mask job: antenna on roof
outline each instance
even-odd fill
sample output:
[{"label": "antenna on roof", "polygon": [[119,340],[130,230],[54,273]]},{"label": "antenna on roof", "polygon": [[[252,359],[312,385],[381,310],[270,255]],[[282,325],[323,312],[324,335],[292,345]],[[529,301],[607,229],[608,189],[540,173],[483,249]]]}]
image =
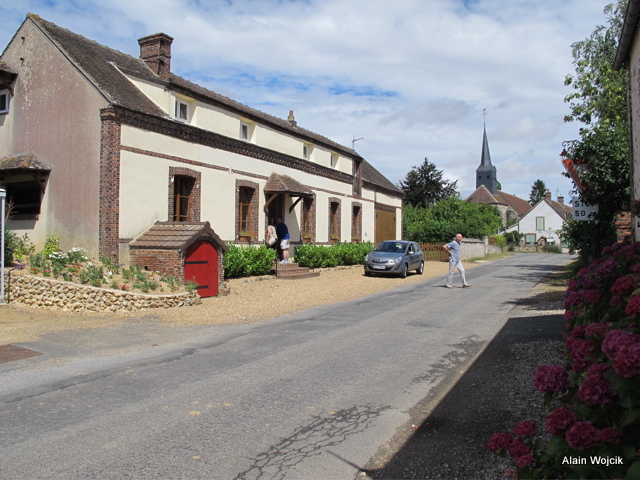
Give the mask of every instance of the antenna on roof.
[{"label": "antenna on roof", "polygon": [[354,135],[352,142],[352,150],[354,150],[355,142],[363,139],[365,137],[355,138],[355,137]]}]

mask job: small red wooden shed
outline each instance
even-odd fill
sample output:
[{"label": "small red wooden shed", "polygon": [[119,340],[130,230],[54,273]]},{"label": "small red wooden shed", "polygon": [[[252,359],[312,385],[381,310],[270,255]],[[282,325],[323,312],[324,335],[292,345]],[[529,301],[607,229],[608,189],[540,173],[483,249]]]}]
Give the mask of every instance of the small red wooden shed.
[{"label": "small red wooden shed", "polygon": [[201,297],[217,296],[220,290],[220,285],[224,279],[224,255],[228,248],[213,230],[208,222],[156,222],[154,226],[130,243],[130,258],[131,264],[139,265],[148,270],[155,271],[162,274],[193,281],[197,284],[197,291]]}]

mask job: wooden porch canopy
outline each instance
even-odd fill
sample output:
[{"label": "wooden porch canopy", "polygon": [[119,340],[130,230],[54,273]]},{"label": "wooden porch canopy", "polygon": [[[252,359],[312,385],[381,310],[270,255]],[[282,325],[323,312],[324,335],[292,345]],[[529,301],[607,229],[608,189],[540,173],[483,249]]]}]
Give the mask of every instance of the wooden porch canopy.
[{"label": "wooden porch canopy", "polygon": [[45,192],[45,180],[51,170],[51,167],[37,158],[35,154],[30,153],[21,155],[6,157],[0,159],[0,176],[22,174],[31,174],[43,193]]},{"label": "wooden porch canopy", "polygon": [[283,175],[272,173],[265,186],[264,191],[269,196],[264,207],[265,211],[270,203],[281,194],[288,194],[292,197],[298,197],[297,199],[289,209],[290,213],[303,198],[313,198],[314,194],[312,190],[291,177],[287,175]]}]

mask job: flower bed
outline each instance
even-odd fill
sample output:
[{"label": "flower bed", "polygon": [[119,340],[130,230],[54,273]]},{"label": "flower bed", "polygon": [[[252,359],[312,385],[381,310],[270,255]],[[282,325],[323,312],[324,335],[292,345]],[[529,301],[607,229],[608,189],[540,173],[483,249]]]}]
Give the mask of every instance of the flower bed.
[{"label": "flower bed", "polygon": [[96,312],[103,311],[134,310],[146,308],[165,308],[187,306],[199,303],[199,296],[194,291],[169,294],[144,294],[82,285],[71,282],[27,275],[16,275],[12,272],[6,278],[5,301],[10,302],[16,302],[30,306],[58,308],[64,311],[91,311]]},{"label": "flower bed", "polygon": [[493,435],[488,444],[489,451],[511,458],[515,468],[506,474],[513,478],[617,478],[640,479],[640,242],[632,245],[616,244],[604,249],[602,257],[580,271],[569,284],[565,300],[566,327],[564,336],[567,365],[540,366],[534,377],[534,385],[544,396],[549,412],[545,421],[546,437],[538,435],[534,422],[527,422],[526,429],[520,423],[513,432],[501,432]]},{"label": "flower bed", "polygon": [[35,253],[28,255],[26,263],[17,262],[11,273],[11,280],[6,290],[8,300],[38,306],[54,306],[70,310],[112,310],[179,306],[196,304],[199,297],[195,292],[195,283],[181,281],[172,277],[163,276],[155,272],[147,271],[136,265],[125,267],[105,258],[100,262],[91,261],[85,256],[86,252],[83,248],[74,248],[65,253],[59,251]]}]

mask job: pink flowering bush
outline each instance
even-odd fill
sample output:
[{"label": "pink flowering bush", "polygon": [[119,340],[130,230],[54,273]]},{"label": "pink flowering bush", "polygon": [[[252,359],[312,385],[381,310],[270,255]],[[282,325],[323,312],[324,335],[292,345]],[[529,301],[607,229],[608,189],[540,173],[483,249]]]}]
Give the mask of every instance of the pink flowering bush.
[{"label": "pink flowering bush", "polygon": [[[537,369],[532,383],[542,393],[549,411],[542,420],[546,429],[539,433],[532,421],[519,422],[511,433],[501,432],[490,439],[488,447],[491,452],[508,457],[515,467],[506,473],[507,478],[617,478],[640,479],[640,243],[630,244],[615,244],[604,249],[603,256],[579,271],[569,283],[565,298],[565,332],[563,336],[567,364],[542,366]],[[591,458],[623,459],[609,464],[594,462]],[[566,462],[568,458],[578,459],[585,458],[586,462]]]}]

